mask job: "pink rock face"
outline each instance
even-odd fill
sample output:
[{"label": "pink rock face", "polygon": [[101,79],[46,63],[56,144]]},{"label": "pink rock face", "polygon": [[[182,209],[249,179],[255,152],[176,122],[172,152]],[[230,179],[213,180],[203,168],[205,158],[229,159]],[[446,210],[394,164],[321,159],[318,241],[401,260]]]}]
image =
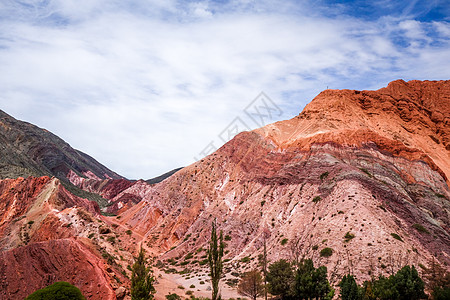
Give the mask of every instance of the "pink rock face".
[{"label": "pink rock face", "polygon": [[23,299],[35,291],[45,287],[57,281],[66,281],[78,287],[88,299],[116,299],[114,290],[112,289],[110,280],[105,270],[105,267],[101,259],[96,256],[81,242],[75,239],[60,239],[37,243],[11,250],[0,252],[0,273],[2,277],[0,283],[0,299]]},{"label": "pink rock face", "polygon": [[[265,231],[271,262],[280,258],[310,257],[318,264],[324,264],[341,274],[351,269],[360,280],[368,279],[375,274],[388,274],[405,264],[426,264],[434,257],[442,263],[450,264],[450,197],[448,179],[450,174],[449,129],[433,112],[438,111],[444,116],[450,116],[450,81],[428,82],[414,81],[410,82],[396,81],[377,91],[325,90],[308,105],[300,115],[290,120],[275,123],[254,131],[241,133],[215,153],[184,169],[157,185],[139,191],[144,200],[121,214],[121,221],[148,238],[149,244],[164,252],[176,246],[162,257],[179,256],[202,247],[209,238],[211,222],[216,218],[219,226],[230,238],[227,258],[236,261],[245,256],[254,258],[247,268],[257,266],[257,255],[261,254]],[[335,253],[329,258],[320,257],[320,249],[331,247]],[[355,236],[349,240],[344,238],[347,232]],[[418,231],[422,225],[427,231]]]}]

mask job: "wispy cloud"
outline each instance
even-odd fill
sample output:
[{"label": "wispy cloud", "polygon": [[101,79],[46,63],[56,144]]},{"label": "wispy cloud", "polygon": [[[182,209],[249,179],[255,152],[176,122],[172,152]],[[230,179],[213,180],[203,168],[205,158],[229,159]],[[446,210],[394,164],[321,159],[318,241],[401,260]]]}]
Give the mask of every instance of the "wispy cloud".
[{"label": "wispy cloud", "polygon": [[9,1],[0,3],[0,107],[15,116],[47,128],[116,171],[131,178],[147,178],[176,167],[192,163],[194,157],[232,121],[260,91],[264,91],[281,106],[285,113],[280,120],[295,116],[313,96],[328,86],[334,88],[379,88],[393,79],[444,79],[450,76],[449,50],[450,24],[442,19],[427,21],[413,19],[413,10],[404,5],[405,13],[369,19],[340,13],[349,9],[324,2],[319,11],[306,1],[220,1],[108,1],[104,0],[28,1]]}]

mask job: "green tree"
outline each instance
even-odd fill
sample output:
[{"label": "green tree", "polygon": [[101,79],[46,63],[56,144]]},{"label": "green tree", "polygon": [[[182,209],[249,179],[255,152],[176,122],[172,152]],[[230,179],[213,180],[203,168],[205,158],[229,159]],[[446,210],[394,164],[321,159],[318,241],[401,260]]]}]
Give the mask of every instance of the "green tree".
[{"label": "green tree", "polygon": [[313,298],[320,299],[325,299],[329,297],[329,293],[335,294],[330,285],[327,278],[327,269],[324,265],[318,268],[315,268],[311,259],[307,259],[301,262],[300,262],[295,273],[295,278],[293,286],[293,295],[295,299],[309,299]]},{"label": "green tree", "polygon": [[223,264],[222,259],[224,250],[223,235],[222,230],[220,233],[219,238],[217,237],[216,226],[216,220],[212,224],[211,237],[210,244],[208,250],[208,260],[210,268],[210,273],[212,289],[212,300],[220,300],[221,298],[219,290],[219,284],[220,280],[223,270]]},{"label": "green tree", "polygon": [[339,284],[340,290],[340,295],[343,300],[358,300],[362,299],[361,290],[361,289],[357,284],[355,279],[353,275],[345,275],[342,279]]},{"label": "green tree", "polygon": [[141,246],[140,251],[132,267],[131,288],[131,296],[132,300],[148,300],[153,299],[153,294],[156,292],[153,285],[154,279],[151,272],[151,268],[147,266],[147,260],[145,256],[145,251]]},{"label": "green tree", "polygon": [[260,272],[257,270],[252,270],[252,271],[244,273],[244,274],[239,283],[237,289],[239,294],[249,297],[254,300],[258,297],[264,295],[264,286],[262,278]]},{"label": "green tree", "polygon": [[363,289],[363,299],[372,300],[372,299],[385,300],[413,300],[426,299],[426,296],[424,292],[424,282],[419,276],[417,271],[414,266],[405,266],[394,275],[392,275],[388,278],[381,276],[372,282],[365,282]]},{"label": "green tree", "polygon": [[291,264],[287,260],[282,259],[274,263],[269,266],[269,270],[267,274],[268,289],[271,294],[280,296],[281,299],[289,299],[291,295],[291,286],[294,279],[294,275]]},{"label": "green tree", "polygon": [[53,284],[42,289],[36,291],[24,299],[26,300],[87,300],[82,294],[80,290],[76,287],[67,282],[61,282],[57,282]]},{"label": "green tree", "polygon": [[432,293],[433,300],[446,300],[450,299],[450,286],[445,287],[441,287],[437,286],[439,287],[435,287]]},{"label": "green tree", "polygon": [[374,294],[376,297],[376,299],[383,300],[391,300],[398,299],[398,293],[393,284],[393,280],[390,280],[390,279],[383,276],[379,276],[378,280],[373,281],[373,290]]},{"label": "green tree", "polygon": [[363,283],[362,292],[362,300],[376,300],[376,297],[373,290],[373,283],[370,281],[366,281]]},{"label": "green tree", "polygon": [[388,278],[393,281],[393,285],[399,295],[397,299],[402,300],[412,300],[425,299],[427,298],[424,292],[424,283],[418,274],[417,269],[413,266],[405,266],[398,271],[395,275]]}]

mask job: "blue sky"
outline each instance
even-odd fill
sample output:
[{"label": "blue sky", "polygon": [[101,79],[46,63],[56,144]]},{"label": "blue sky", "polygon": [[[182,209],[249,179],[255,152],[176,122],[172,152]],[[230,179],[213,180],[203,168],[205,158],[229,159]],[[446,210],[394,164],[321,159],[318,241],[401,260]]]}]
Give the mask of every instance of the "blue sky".
[{"label": "blue sky", "polygon": [[110,168],[129,178],[150,178],[171,169],[193,163],[212,142],[216,148],[223,142],[219,137],[236,118],[250,128],[258,127],[244,110],[262,91],[281,109],[265,122],[287,119],[297,115],[312,98],[325,88],[377,89],[396,79],[450,79],[450,5],[445,1],[269,1],[236,0],[232,1],[121,0],[5,0],[0,2],[0,109],[14,116],[50,130],[77,148],[91,155]]}]

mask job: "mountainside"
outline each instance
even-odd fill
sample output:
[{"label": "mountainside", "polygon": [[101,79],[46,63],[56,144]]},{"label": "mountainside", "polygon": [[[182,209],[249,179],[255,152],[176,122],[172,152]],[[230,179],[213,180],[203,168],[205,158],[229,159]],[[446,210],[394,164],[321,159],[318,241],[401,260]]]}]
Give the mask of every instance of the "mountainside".
[{"label": "mountainside", "polygon": [[[434,260],[450,271],[450,81],[405,81],[398,80],[377,91],[327,90],[321,93],[296,117],[240,134],[211,155],[185,168],[172,171],[151,182],[126,180],[47,131],[0,113],[0,299],[22,299],[32,292],[62,279],[78,286],[88,299],[129,299],[129,266],[141,244],[155,258],[158,298],[195,285],[195,296],[209,296],[208,271],[205,251],[214,219],[224,234],[226,243],[225,281],[232,285],[237,281],[237,274],[258,266],[265,242],[269,260],[311,258],[316,265],[327,265],[331,283],[335,285],[342,274],[351,272],[361,281],[382,274],[392,274],[405,264],[415,264],[419,270]],[[223,284],[222,291],[229,297],[238,297],[234,288]],[[106,217],[99,212],[119,215]]]},{"label": "mountainside", "polygon": [[99,163],[94,159],[86,154],[74,149],[68,144],[58,137],[44,129],[38,127],[28,123],[17,120],[0,110],[0,178],[12,178],[32,176],[55,176],[61,179],[65,179],[71,171],[82,177],[104,179],[111,178],[118,179],[122,177]]},{"label": "mountainside", "polygon": [[[374,91],[327,90],[318,95],[298,117],[240,134],[213,154],[179,171],[169,178],[153,187],[144,186],[123,192],[139,194],[143,200],[120,215],[120,222],[147,237],[149,247],[158,248],[163,258],[181,257],[203,246],[209,238],[211,222],[215,219],[228,238],[227,269],[247,270],[256,265],[266,237],[270,261],[282,258],[311,257],[317,263],[325,264],[337,274],[352,270],[360,281],[373,275],[391,273],[406,263],[427,265],[432,258],[448,266],[450,262],[450,209],[448,180],[450,173],[450,81],[394,81],[386,88]],[[322,257],[320,251],[325,248],[333,249],[332,257]],[[195,262],[200,254],[194,257],[191,268],[200,268]],[[248,256],[247,264],[238,261]]]},{"label": "mountainside", "polygon": [[128,279],[124,275],[124,270],[132,261],[132,255],[136,248],[136,236],[125,234],[126,228],[122,228],[109,222],[108,218],[101,216],[98,203],[75,196],[64,188],[59,179],[45,176],[0,180],[0,299],[22,299],[36,290],[61,280],[70,282],[80,288],[89,299],[116,299],[116,291],[124,290],[129,283]]}]

